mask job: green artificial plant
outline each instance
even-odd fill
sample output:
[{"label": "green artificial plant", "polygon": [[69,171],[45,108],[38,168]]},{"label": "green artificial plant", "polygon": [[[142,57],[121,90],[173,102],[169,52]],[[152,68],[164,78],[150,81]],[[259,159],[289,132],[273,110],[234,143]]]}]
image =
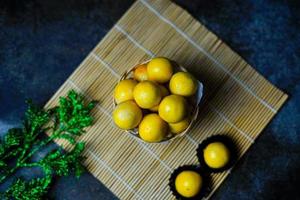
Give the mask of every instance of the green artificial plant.
[{"label": "green artificial plant", "polygon": [[[91,112],[96,102],[85,103],[83,96],[71,89],[66,97],[60,97],[58,106],[50,109],[41,109],[34,105],[29,101],[27,110],[25,114],[25,119],[22,128],[11,128],[0,142],[0,185],[14,174],[18,169],[25,168],[38,167],[42,169],[44,177],[34,178],[28,181],[20,177],[15,179],[6,191],[0,194],[0,199],[33,200],[44,199],[50,186],[53,181],[54,176],[65,176],[74,173],[78,178],[85,169],[81,164],[83,157],[81,155],[85,147],[84,142],[77,141],[77,137],[81,136],[85,131],[84,129],[92,124],[93,120]],[[55,139],[63,139],[68,141],[72,147],[70,151],[65,152],[61,149],[56,149],[48,153],[40,159],[36,161],[32,160],[33,155],[43,148]],[[46,132],[49,137],[40,137]]]}]

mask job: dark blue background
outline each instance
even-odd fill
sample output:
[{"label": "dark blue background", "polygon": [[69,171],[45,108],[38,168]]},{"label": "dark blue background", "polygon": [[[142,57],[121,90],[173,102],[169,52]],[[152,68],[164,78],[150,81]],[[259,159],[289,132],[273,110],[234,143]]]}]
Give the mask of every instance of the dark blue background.
[{"label": "dark blue background", "polygon": [[[290,98],[272,122],[234,170],[230,176],[213,197],[215,199],[300,199],[300,192],[297,185],[300,181],[300,137],[299,133],[300,125],[300,23],[300,6],[297,0],[204,0],[190,1],[178,0],[177,2],[188,10],[199,20],[219,36],[269,80],[274,84],[289,94]],[[121,16],[132,3],[132,1],[116,0],[39,0],[0,0],[0,132],[2,136],[7,129],[20,124],[25,107],[24,101],[29,97],[42,106],[55,92],[71,73]],[[87,173],[79,180],[71,177],[57,179],[49,195],[59,199],[111,199],[115,198],[101,183],[91,175]],[[30,172],[26,171],[22,173],[30,177]]]}]

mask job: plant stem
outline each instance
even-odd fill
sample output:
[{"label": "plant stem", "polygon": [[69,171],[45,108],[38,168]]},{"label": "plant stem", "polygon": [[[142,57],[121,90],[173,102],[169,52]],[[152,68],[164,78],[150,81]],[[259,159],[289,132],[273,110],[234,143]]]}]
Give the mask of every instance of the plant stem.
[{"label": "plant stem", "polygon": [[17,166],[13,167],[15,168],[10,169],[8,173],[0,178],[0,184],[10,176],[17,170]]},{"label": "plant stem", "polygon": [[59,136],[62,131],[61,129],[58,129],[50,136],[45,140],[44,140],[38,144],[36,148],[35,148],[28,154],[24,157],[23,155],[21,159],[17,161],[16,166],[11,169],[7,174],[1,177],[0,178],[0,184],[13,174],[18,169],[24,167],[39,166],[32,163],[26,164],[25,162],[39,150],[40,150],[40,148],[46,145],[54,139],[55,139]]},{"label": "plant stem", "polygon": [[50,142],[57,137],[58,137],[61,132],[60,128],[59,130],[56,131],[50,136],[45,140],[44,140],[35,148],[28,154],[23,158],[20,161],[20,163],[23,163],[24,162],[37,152],[40,148],[46,145]]}]

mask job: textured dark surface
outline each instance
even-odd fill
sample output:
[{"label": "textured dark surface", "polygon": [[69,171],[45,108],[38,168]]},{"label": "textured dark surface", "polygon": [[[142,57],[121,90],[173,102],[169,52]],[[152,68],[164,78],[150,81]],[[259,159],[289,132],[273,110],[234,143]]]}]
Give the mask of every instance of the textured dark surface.
[{"label": "textured dark surface", "polygon": [[[213,197],[213,199],[300,199],[300,192],[297,185],[300,181],[300,105],[300,6],[299,1],[285,0],[207,0],[187,1],[176,1],[227,43],[270,81],[290,95],[289,100],[246,155],[235,168],[230,176]],[[87,54],[101,39],[132,3],[132,1],[116,0],[112,1],[106,0],[46,0],[42,1],[26,0],[0,0],[0,132],[2,136],[7,129],[19,124],[25,109],[24,100],[29,97],[42,106],[52,95],[84,58]],[[100,182],[91,175],[87,173],[79,180],[73,177],[58,178],[49,194],[56,199],[111,199],[115,198]],[[32,175],[28,172],[22,173],[28,176]]]}]

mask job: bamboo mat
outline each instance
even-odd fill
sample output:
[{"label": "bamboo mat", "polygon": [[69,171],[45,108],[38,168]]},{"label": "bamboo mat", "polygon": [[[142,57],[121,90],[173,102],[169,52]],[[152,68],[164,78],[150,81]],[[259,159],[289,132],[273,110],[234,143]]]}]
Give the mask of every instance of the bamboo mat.
[{"label": "bamboo mat", "polygon": [[[132,6],[79,66],[46,105],[46,107],[52,107],[57,104],[59,96],[64,96],[71,88],[80,92],[90,99],[94,99],[99,101],[93,113],[96,120],[94,124],[81,139],[87,142],[86,158],[85,164],[90,172],[110,189],[120,199],[174,199],[168,188],[168,178],[173,170],[182,165],[197,164],[196,153],[197,144],[209,136],[216,134],[226,134],[239,144],[240,156],[244,154],[287,99],[287,95],[275,87],[265,79],[217,37],[181,8],[168,0],[152,1],[141,0],[136,2]],[[187,136],[166,144],[148,144],[138,141],[114,126],[111,118],[113,89],[121,74],[132,66],[154,56],[165,56],[177,61],[191,72],[204,83],[205,101],[202,106],[197,121]],[[210,197],[228,175],[230,171],[219,174],[213,174],[212,179],[213,188]],[[57,143],[68,149],[67,143],[58,139]]]}]

